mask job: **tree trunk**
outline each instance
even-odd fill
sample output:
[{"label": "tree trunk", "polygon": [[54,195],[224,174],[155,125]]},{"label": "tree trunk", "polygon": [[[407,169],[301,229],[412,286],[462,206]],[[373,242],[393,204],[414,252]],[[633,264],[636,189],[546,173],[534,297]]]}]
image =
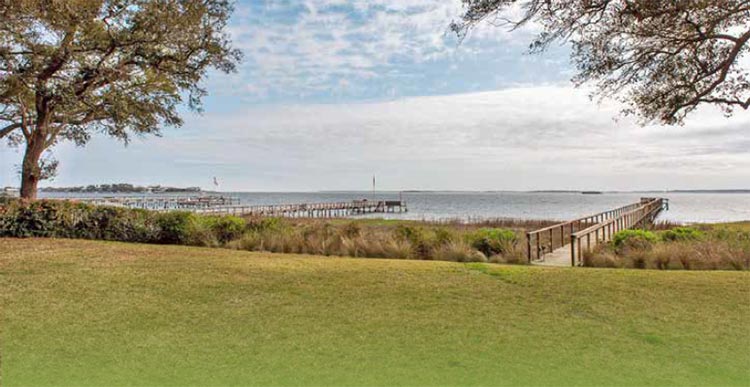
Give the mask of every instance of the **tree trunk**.
[{"label": "tree trunk", "polygon": [[41,179],[41,173],[40,162],[41,156],[45,149],[44,142],[44,136],[40,135],[41,131],[37,129],[32,134],[28,141],[23,159],[22,169],[21,173],[22,177],[21,182],[20,197],[24,199],[33,200],[37,199],[37,188],[38,184]]}]

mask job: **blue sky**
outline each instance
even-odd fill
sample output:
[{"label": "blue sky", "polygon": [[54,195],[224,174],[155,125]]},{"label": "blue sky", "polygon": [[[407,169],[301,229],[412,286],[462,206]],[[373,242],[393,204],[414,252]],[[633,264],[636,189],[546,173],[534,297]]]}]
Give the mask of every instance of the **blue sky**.
[{"label": "blue sky", "polygon": [[455,1],[418,0],[402,1],[357,1],[314,0],[310,1],[248,1],[238,3],[230,30],[237,46],[245,53],[245,60],[237,76],[211,80],[212,90],[226,98],[212,98],[236,108],[251,104],[304,103],[333,103],[393,99],[402,97],[449,94],[493,90],[519,85],[566,81],[570,76],[566,49],[557,46],[551,53],[540,56],[524,55],[531,31],[527,29],[511,35],[499,28],[482,28],[461,44],[447,26],[460,15],[462,5]]},{"label": "blue sky", "polygon": [[[681,127],[640,126],[617,115],[619,108],[614,102],[592,103],[586,89],[574,89],[568,81],[573,74],[566,47],[554,47],[542,56],[525,54],[535,26],[512,32],[489,25],[480,26],[460,45],[447,27],[462,12],[459,0],[346,1],[340,0],[274,1],[239,1],[228,32],[246,57],[235,75],[210,74],[204,115],[184,112],[185,126],[165,129],[161,138],[136,139],[127,147],[110,139],[96,137],[83,149],[62,143],[52,152],[60,161],[59,176],[47,185],[63,186],[118,182],[211,187],[212,176],[217,176],[223,190],[332,190],[369,189],[371,176],[376,173],[382,189],[441,189],[464,190],[731,188],[748,186],[750,175],[749,113],[741,112],[729,120],[713,108],[701,109]],[[0,185],[16,185],[20,152],[0,144]]]}]

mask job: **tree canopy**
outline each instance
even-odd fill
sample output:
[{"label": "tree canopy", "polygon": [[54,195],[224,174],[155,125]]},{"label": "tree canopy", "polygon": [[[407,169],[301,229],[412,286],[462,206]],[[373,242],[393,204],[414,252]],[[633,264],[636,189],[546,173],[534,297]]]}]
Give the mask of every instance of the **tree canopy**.
[{"label": "tree canopy", "polygon": [[97,131],[127,142],[132,135],[157,134],[163,126],[180,126],[182,122],[177,110],[185,98],[190,109],[199,110],[206,91],[200,84],[211,67],[227,73],[233,71],[241,56],[232,46],[225,29],[233,5],[226,0],[0,0],[0,135],[5,138],[12,144],[25,146],[22,168],[21,197],[35,198],[37,182],[50,173],[56,162],[44,162],[43,152],[61,141],[71,141],[83,146]]},{"label": "tree canopy", "polygon": [[[463,39],[476,24],[487,21],[516,28],[533,23],[539,24],[541,31],[530,44],[530,52],[542,51],[555,41],[570,43],[572,60],[578,71],[572,80],[576,85],[594,83],[594,95],[605,98],[612,97],[625,103],[624,113],[637,115],[642,123],[657,121],[666,124],[681,124],[687,114],[704,104],[717,105],[729,116],[738,108],[747,110],[750,105],[750,60],[742,64],[750,49],[750,1],[730,0],[463,0],[465,11],[461,19],[452,23],[451,28]],[[515,20],[506,17],[511,9],[521,11],[521,17]]]}]

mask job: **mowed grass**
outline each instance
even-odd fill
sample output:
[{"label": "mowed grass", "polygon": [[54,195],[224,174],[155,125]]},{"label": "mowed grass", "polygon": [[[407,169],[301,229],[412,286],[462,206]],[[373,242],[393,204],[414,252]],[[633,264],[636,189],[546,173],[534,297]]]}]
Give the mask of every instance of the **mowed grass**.
[{"label": "mowed grass", "polygon": [[741,272],[707,272],[550,268],[396,260],[352,259],[255,253],[217,249],[49,239],[0,239],[0,383],[5,386],[36,385],[168,385],[532,385],[691,386],[750,385],[750,273]]}]

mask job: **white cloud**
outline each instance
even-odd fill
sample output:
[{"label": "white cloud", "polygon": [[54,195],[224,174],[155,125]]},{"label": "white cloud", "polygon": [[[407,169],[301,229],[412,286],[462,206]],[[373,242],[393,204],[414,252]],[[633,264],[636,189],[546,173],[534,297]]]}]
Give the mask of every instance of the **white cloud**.
[{"label": "white cloud", "polygon": [[[449,30],[449,22],[460,17],[462,7],[460,0],[405,0],[397,1],[375,0],[364,1],[309,0],[302,2],[288,2],[267,1],[239,4],[230,32],[236,45],[246,54],[246,60],[241,73],[231,80],[233,86],[242,81],[246,84],[245,90],[262,97],[272,94],[289,94],[301,96],[327,91],[342,78],[352,82],[381,77],[394,67],[420,63],[457,56],[470,57],[487,48],[495,49],[498,43],[511,44],[510,36],[505,29],[484,25],[475,30],[472,37],[459,46],[454,35]],[[517,47],[526,46],[525,31],[516,31],[514,35]]]},{"label": "white cloud", "polygon": [[65,146],[58,151],[63,172],[57,184],[78,184],[108,181],[134,181],[133,168],[149,171],[139,183],[201,184],[216,174],[221,177],[226,189],[257,190],[366,189],[369,176],[376,172],[384,189],[635,189],[744,187],[750,179],[750,142],[747,135],[750,117],[742,112],[730,120],[708,108],[693,114],[684,127],[638,126],[626,119],[613,120],[617,113],[616,105],[597,106],[588,100],[585,91],[558,86],[516,88],[493,92],[407,98],[384,102],[254,107],[238,114],[210,114],[192,121],[184,130],[165,132],[165,137],[134,142],[127,150],[106,140],[97,140],[84,151]]}]

